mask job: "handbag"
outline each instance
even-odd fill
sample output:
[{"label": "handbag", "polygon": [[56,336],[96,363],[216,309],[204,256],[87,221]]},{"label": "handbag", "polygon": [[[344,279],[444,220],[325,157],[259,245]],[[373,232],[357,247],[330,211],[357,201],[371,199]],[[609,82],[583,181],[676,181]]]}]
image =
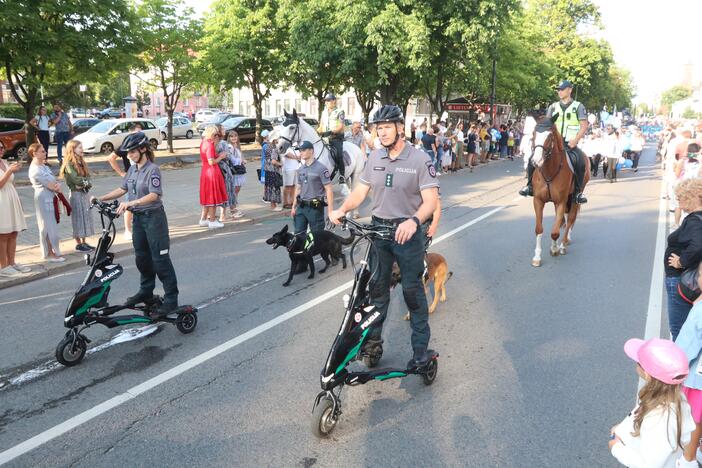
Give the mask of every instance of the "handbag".
[{"label": "handbag", "polygon": [[240,165],[232,165],[232,168],[235,175],[242,175],[246,174],[246,167],[242,164],[238,164]]},{"label": "handbag", "polygon": [[701,292],[698,284],[699,272],[699,266],[694,267],[686,270],[681,274],[678,286],[678,294],[687,302],[692,303],[700,296]]}]

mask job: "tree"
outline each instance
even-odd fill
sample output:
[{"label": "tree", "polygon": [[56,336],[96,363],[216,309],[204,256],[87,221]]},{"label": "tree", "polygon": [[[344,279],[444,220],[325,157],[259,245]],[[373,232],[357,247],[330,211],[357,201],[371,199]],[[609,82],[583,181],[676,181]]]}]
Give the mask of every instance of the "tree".
[{"label": "tree", "polygon": [[270,94],[270,89],[278,85],[282,79],[285,65],[282,60],[281,46],[283,39],[283,31],[275,21],[275,14],[278,9],[278,2],[274,0],[216,0],[205,19],[205,35],[203,41],[202,63],[214,85],[231,87],[248,87],[252,92],[256,115],[257,131],[258,136],[262,129],[262,103]]},{"label": "tree", "polygon": [[[78,84],[97,81],[114,70],[127,69],[132,63],[140,42],[139,35],[128,33],[136,25],[136,15],[127,0],[115,0],[108,2],[97,0],[84,0],[65,2],[57,2],[53,0],[15,0],[3,3],[0,25],[0,62],[12,94],[25,111],[25,121],[30,122],[39,103],[56,101]],[[34,142],[34,128],[28,125],[27,143]],[[40,94],[42,87],[45,93],[42,101]]]},{"label": "tree", "polygon": [[199,39],[201,27],[191,8],[185,8],[181,0],[143,0],[137,9],[143,25],[142,36],[145,46],[141,56],[141,67],[150,77],[137,76],[148,86],[159,89],[163,95],[164,105],[168,119],[167,130],[169,152],[173,152],[173,114],[181,95],[183,88],[191,84],[195,77],[196,52],[193,48]]},{"label": "tree", "polygon": [[305,98],[312,96],[316,98],[318,105],[317,119],[321,118],[321,114],[324,107],[324,96],[329,92],[340,92],[345,87],[339,66],[345,51],[338,39],[341,32],[338,23],[330,12],[336,11],[339,5],[339,0],[283,0],[278,11],[278,23],[287,27],[282,48],[284,55],[283,59],[287,65],[284,81],[302,93]]},{"label": "tree", "polygon": [[661,104],[670,110],[672,104],[676,102],[687,98],[692,95],[692,90],[688,87],[680,85],[676,85],[662,93],[661,98]]}]

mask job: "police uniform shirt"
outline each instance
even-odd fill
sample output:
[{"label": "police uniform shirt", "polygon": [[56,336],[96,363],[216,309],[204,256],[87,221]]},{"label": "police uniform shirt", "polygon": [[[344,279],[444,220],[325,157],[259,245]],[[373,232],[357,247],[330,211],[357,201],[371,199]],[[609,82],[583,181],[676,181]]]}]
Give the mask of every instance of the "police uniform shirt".
[{"label": "police uniform shirt", "polygon": [[316,198],[321,199],[325,196],[325,191],[324,186],[331,183],[330,174],[329,169],[316,159],[311,165],[303,164],[298,170],[298,183],[300,187],[299,193],[300,199],[308,201]]},{"label": "police uniform shirt", "polygon": [[386,148],[375,150],[371,153],[360,178],[360,182],[371,187],[372,191],[372,214],[377,217],[385,219],[408,218],[414,216],[422,203],[421,190],[440,187],[436,175],[436,171],[429,156],[424,152],[406,144],[396,159],[391,159]]},{"label": "police uniform shirt", "polygon": [[[564,107],[564,103],[557,101],[548,107],[546,116],[549,120],[554,114],[554,113],[563,112],[572,104],[572,100]],[[587,114],[584,106],[581,102],[576,111],[577,119],[578,121],[587,120]]]},{"label": "police uniform shirt", "polygon": [[161,175],[159,167],[148,160],[140,170],[135,163],[130,167],[122,181],[121,188],[127,191],[127,201],[133,201],[139,199],[151,193],[155,193],[159,196],[156,201],[145,204],[141,204],[133,208],[133,212],[142,212],[161,207],[162,203],[161,196],[162,196]]},{"label": "police uniform shirt", "polygon": [[344,122],[345,118],[345,114],[343,110],[339,108],[335,108],[330,111],[328,109],[324,109],[321,118],[324,130],[327,131],[335,131],[338,126],[340,122]]}]

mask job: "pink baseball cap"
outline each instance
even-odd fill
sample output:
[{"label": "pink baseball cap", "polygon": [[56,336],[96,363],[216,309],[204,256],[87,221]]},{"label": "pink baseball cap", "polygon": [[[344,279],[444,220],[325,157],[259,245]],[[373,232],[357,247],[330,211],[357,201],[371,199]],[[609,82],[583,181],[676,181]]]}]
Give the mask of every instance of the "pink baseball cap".
[{"label": "pink baseball cap", "polygon": [[689,362],[683,350],[673,342],[669,340],[657,338],[646,340],[633,338],[628,340],[624,346],[624,350],[628,357],[636,362],[651,376],[656,379],[668,384],[678,384],[684,382],[689,372]]}]

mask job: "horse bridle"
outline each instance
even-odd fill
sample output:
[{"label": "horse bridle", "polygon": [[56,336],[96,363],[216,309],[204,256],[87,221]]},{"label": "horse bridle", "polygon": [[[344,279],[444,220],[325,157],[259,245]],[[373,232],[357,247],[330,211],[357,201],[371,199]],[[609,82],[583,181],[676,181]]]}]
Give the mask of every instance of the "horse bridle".
[{"label": "horse bridle", "polygon": [[[552,200],[551,188],[551,184],[559,174],[562,168],[563,164],[563,160],[561,160],[558,168],[553,176],[549,178],[545,173],[543,169],[543,164],[538,167],[538,169],[545,182],[546,183],[549,197],[549,200]],[[542,149],[544,155],[542,160],[545,162],[551,158],[553,150],[553,143],[551,146],[550,150],[547,152],[543,144],[537,145],[532,145],[532,155],[534,154],[534,150],[539,147]],[[531,141],[535,141],[536,128],[535,130]],[[553,137],[552,132],[549,136]]]},{"label": "horse bridle", "polygon": [[[288,138],[282,135],[278,137],[289,143],[292,148],[299,147],[301,143],[300,139],[299,130],[299,116],[297,120],[289,119],[283,122],[283,127],[287,127],[291,124],[295,124],[295,130],[292,136],[292,138]],[[321,156],[324,146],[324,144],[319,154],[315,156],[315,161]],[[311,143],[314,145],[319,142],[323,140],[321,136],[320,138]],[[289,121],[288,125],[284,125]]]}]

